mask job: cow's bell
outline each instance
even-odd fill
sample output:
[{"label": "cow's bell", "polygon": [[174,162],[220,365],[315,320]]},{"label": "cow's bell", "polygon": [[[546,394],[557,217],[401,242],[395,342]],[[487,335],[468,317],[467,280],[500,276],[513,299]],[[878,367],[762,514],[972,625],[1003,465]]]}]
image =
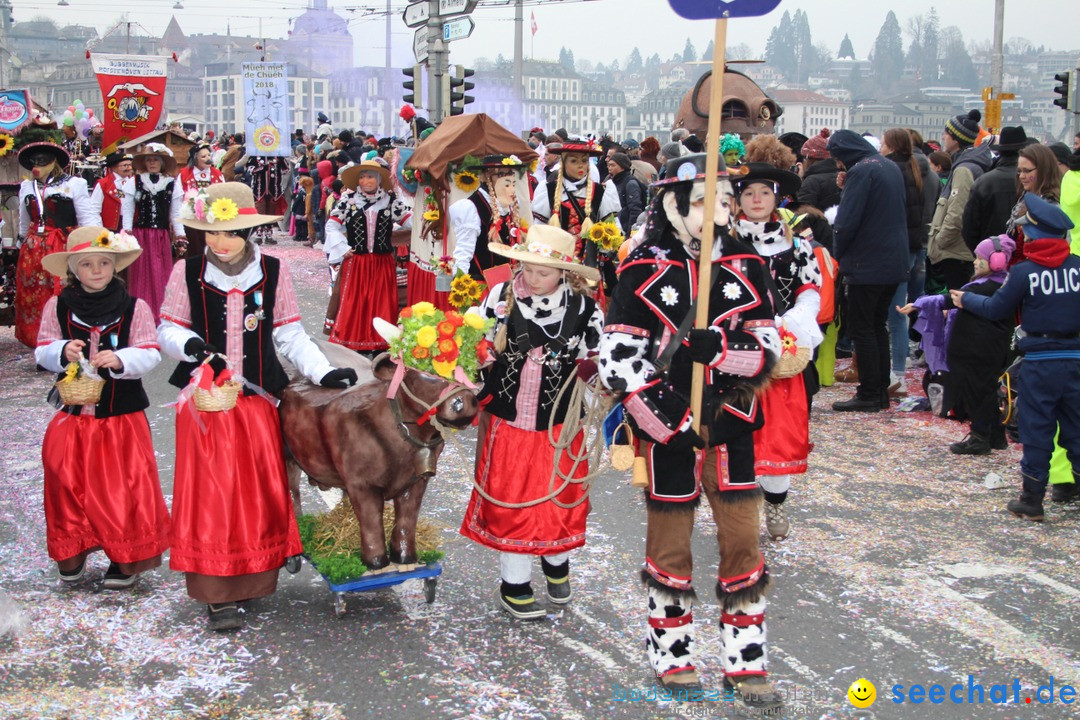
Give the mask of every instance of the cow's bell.
[{"label": "cow's bell", "polygon": [[414,458],[414,463],[415,475],[420,479],[429,479],[435,475],[436,471],[436,457],[434,451],[430,448],[421,448],[416,451]]}]

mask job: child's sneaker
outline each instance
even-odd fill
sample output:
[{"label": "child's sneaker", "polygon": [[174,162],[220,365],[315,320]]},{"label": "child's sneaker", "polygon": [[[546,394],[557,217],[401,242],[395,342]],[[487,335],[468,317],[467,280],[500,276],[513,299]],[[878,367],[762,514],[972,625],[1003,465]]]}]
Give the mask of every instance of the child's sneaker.
[{"label": "child's sneaker", "polygon": [[524,620],[529,620],[540,619],[546,615],[546,610],[536,603],[534,594],[510,596],[500,591],[499,596],[500,603],[504,610],[516,618]]},{"label": "child's sneaker", "polygon": [[83,577],[85,572],[86,562],[85,557],[76,568],[70,571],[58,570],[59,574],[61,580],[67,583],[74,583],[80,581]]},{"label": "child's sneaker", "polygon": [[104,576],[102,587],[105,589],[126,589],[132,586],[138,578],[137,574],[128,575],[120,572],[119,567],[115,562],[111,562]]}]

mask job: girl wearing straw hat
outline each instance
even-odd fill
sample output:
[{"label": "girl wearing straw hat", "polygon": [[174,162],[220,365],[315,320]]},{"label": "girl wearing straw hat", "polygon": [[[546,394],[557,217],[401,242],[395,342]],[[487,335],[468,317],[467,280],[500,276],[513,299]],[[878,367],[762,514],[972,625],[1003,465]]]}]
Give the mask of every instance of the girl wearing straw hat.
[{"label": "girl wearing straw hat", "polygon": [[[479,399],[487,405],[479,420],[475,486],[460,531],[464,536],[500,552],[501,585],[497,596],[503,609],[520,620],[544,617],[545,609],[536,602],[531,585],[532,556],[540,555],[550,603],[561,605],[570,601],[569,551],[584,544],[589,505],[583,479],[588,473],[587,462],[574,463],[586,457],[583,432],[578,431],[570,441],[560,440],[566,422],[570,421],[570,391],[562,392],[580,371],[578,366],[595,352],[603,326],[603,316],[595,301],[582,292],[584,280],[599,280],[599,272],[574,259],[574,237],[557,227],[538,225],[531,227],[523,241],[513,246],[489,244],[491,252],[522,263],[512,280],[494,286],[482,306],[482,314],[497,321],[489,333],[496,352]],[[552,441],[568,447],[553,449]]]},{"label": "girl wearing straw hat", "polygon": [[330,265],[341,264],[324,327],[330,341],[360,352],[375,352],[387,349],[387,343],[375,330],[372,321],[376,316],[391,323],[396,320],[398,312],[397,276],[392,236],[395,226],[408,227],[412,211],[392,192],[389,169],[375,160],[365,160],[342,169],[340,176],[345,191],[326,219],[326,251]]},{"label": "girl wearing straw hat", "polygon": [[184,194],[181,185],[174,177],[177,166],[171,150],[161,143],[149,143],[142,153],[135,156],[133,163],[136,172],[133,202],[124,219],[124,227],[130,227],[144,252],[130,267],[127,278],[133,295],[146,301],[157,320],[164,295],[165,286],[173,265],[173,236],[186,245],[186,232],[179,216]]},{"label": "girl wearing straw hat", "polygon": [[[41,261],[46,254],[64,250],[68,233],[76,226],[93,224],[94,214],[85,180],[67,175],[64,170],[69,163],[69,156],[64,149],[51,140],[26,143],[19,151],[18,162],[32,176],[22,181],[19,191],[19,235],[21,242],[16,274],[15,337],[30,348],[35,346],[43,309],[48,299],[59,291],[59,281],[43,269]],[[29,129],[19,137],[31,135]]]},{"label": "girl wearing straw hat", "polygon": [[68,281],[65,288],[45,305],[35,356],[39,366],[59,374],[61,386],[80,371],[99,374],[103,382],[97,402],[86,394],[87,405],[69,397],[46,429],[42,450],[48,555],[56,561],[62,581],[73,583],[83,578],[88,553],[101,548],[111,561],[103,580],[104,589],[130,588],[140,573],[160,565],[162,552],[168,547],[169,518],[161,490],[149,426],[144,411],[149,403],[140,379],[161,361],[153,318],[146,302],[130,296],[115,273],[130,265],[142,252],[134,238],[124,233],[115,234],[98,225],[74,229],[66,240],[66,250],[47,255],[41,262],[45,270]]},{"label": "girl wearing straw hat", "polygon": [[280,351],[306,378],[325,387],[348,388],[358,380],[354,369],[334,369],[303,329],[290,274],[278,259],[265,255],[249,238],[251,229],[279,219],[257,213],[250,187],[236,182],[211,185],[186,200],[180,216],[185,226],[206,232],[206,254],[176,263],[166,289],[157,338],[166,353],[180,362],[169,382],[185,389],[193,379],[220,383],[227,367],[234,378],[242,378],[243,392],[232,409],[224,412],[202,412],[182,392],[176,415],[176,452],[170,568],[186,573],[187,594],[208,606],[210,630],[237,630],[244,625],[236,602],[274,593],[278,571],[288,558],[302,552],[285,472],[282,440],[276,404],[271,396],[289,382],[276,353]]}]

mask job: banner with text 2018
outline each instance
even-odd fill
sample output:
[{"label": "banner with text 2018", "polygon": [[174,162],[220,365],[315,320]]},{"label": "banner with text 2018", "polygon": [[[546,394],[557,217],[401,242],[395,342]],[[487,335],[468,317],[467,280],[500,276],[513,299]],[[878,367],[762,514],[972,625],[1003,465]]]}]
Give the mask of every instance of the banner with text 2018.
[{"label": "banner with text 2018", "polygon": [[166,65],[168,58],[164,56],[120,55],[91,53],[91,61],[103,95],[104,111],[101,118],[104,124],[103,143],[105,147],[115,142],[125,142],[155,130],[164,108],[166,81]]},{"label": "banner with text 2018", "polygon": [[248,155],[287,157],[291,154],[291,138],[288,84],[286,64],[282,62],[264,62],[260,63],[242,63],[245,123],[245,150]]}]

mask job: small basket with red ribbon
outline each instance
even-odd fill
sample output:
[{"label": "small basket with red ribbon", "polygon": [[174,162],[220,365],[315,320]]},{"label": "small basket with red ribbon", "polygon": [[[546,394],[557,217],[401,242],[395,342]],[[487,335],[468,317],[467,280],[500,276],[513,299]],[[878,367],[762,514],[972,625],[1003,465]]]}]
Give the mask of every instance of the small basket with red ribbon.
[{"label": "small basket with red ribbon", "polygon": [[192,379],[193,390],[191,398],[197,410],[204,412],[219,412],[233,409],[236,405],[238,396],[244,384],[233,378],[232,371],[227,367],[216,374],[210,362],[216,357],[224,359],[223,355],[212,355],[193,372]]}]

